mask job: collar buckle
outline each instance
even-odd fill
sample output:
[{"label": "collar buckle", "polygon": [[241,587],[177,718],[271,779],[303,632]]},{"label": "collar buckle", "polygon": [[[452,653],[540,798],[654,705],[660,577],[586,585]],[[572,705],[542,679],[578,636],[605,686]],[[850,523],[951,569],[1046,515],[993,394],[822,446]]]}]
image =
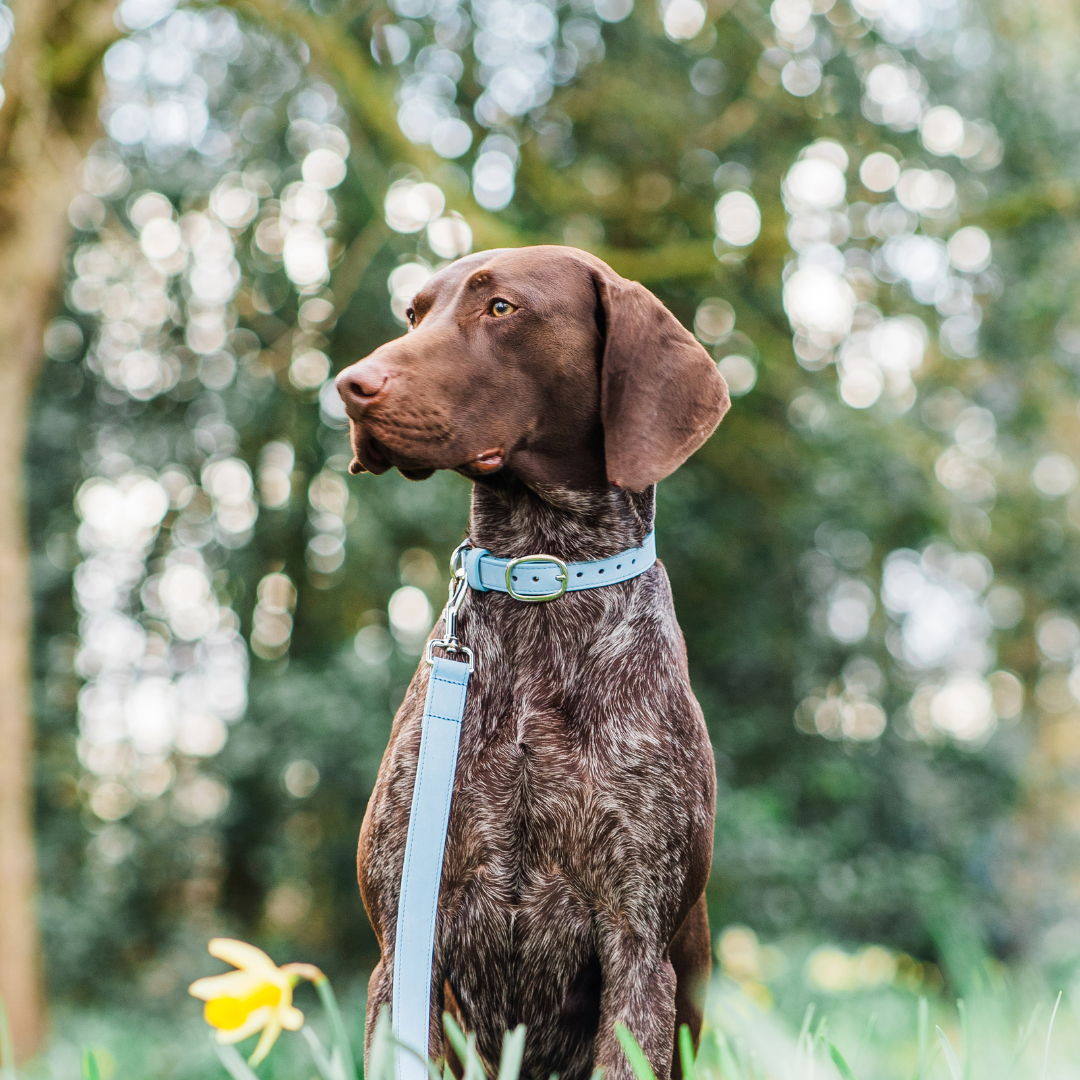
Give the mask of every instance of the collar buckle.
[{"label": "collar buckle", "polygon": [[[566,563],[553,555],[545,554],[537,554],[525,556],[510,560],[505,570],[505,581],[508,594],[516,600],[533,603],[546,602],[557,599],[566,593],[569,582],[569,572]],[[517,591],[514,586],[515,577],[514,572],[519,566],[539,563],[553,564],[559,569],[555,579],[561,584],[553,591],[540,594],[530,594]]]}]

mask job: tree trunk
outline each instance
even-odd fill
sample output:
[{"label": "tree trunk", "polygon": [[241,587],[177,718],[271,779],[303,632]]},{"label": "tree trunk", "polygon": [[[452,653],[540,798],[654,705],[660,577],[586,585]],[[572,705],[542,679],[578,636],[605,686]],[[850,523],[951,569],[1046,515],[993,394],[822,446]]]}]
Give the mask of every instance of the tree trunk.
[{"label": "tree trunk", "polygon": [[0,989],[11,1023],[18,1058],[25,1058],[40,1045],[45,1026],[40,940],[35,916],[36,868],[33,828],[33,776],[34,742],[30,695],[32,611],[23,478],[25,439],[31,397],[40,367],[44,326],[53,308],[68,234],[66,207],[77,190],[77,169],[85,150],[97,135],[98,58],[116,32],[111,23],[111,2],[66,3],[55,0],[13,0],[15,31],[3,77],[6,98],[0,113]]}]

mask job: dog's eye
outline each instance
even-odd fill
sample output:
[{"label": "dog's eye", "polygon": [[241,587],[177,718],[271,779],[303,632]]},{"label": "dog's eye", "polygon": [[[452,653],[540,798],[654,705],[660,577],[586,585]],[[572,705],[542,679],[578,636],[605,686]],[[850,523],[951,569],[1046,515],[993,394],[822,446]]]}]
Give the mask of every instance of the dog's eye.
[{"label": "dog's eye", "polygon": [[507,301],[501,299],[497,299],[492,302],[489,310],[492,315],[496,317],[503,317],[512,313],[516,310],[515,306]]},{"label": "dog's eye", "polygon": [[405,314],[408,322],[411,327],[415,326],[415,313],[414,308],[410,307],[406,309]]}]

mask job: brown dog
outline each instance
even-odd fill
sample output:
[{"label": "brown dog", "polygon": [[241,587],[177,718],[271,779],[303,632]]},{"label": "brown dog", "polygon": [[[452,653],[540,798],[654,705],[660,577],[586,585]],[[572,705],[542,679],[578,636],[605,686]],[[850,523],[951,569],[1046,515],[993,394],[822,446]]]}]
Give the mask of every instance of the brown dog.
[{"label": "brown dog", "polygon": [[[479,1053],[493,1076],[506,1029],[528,1025],[522,1078],[584,1080],[599,1066],[609,1080],[632,1075],[612,1030],[620,1020],[637,1036],[659,1078],[671,1076],[677,1027],[688,1022],[696,1039],[711,960],[704,891],[711,864],[715,795],[714,762],[701,711],[689,687],[685,651],[664,570],[660,564],[630,581],[529,605],[500,593],[470,593],[460,614],[458,635],[477,655],[477,669],[469,684],[443,870],[434,958],[430,1049],[443,1054],[440,1015],[447,1009],[476,1037]],[[676,469],[712,432],[729,405],[726,385],[706,352],[651,293],[581,251],[557,246],[483,252],[461,259],[437,273],[413,300],[410,332],[340,373],[337,384],[351,421],[355,472],[397,469],[415,480],[449,468],[475,480],[469,534],[474,543],[503,558],[550,552],[566,561],[601,559],[640,544],[652,527],[655,483]],[[368,1045],[380,1007],[390,1001],[397,905],[429,667],[421,663],[398,713],[361,830],[358,859],[360,891],[383,952],[369,988]]]}]

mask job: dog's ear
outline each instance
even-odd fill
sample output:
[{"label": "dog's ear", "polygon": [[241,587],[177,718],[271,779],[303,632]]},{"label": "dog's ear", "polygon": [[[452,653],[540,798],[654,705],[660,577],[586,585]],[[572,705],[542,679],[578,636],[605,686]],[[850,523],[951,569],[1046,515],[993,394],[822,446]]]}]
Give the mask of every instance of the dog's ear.
[{"label": "dog's ear", "polygon": [[601,376],[601,407],[608,481],[626,489],[638,492],[671,474],[711,435],[731,404],[726,384],[709,354],[650,291],[609,271],[597,273],[598,317],[604,342]]}]

